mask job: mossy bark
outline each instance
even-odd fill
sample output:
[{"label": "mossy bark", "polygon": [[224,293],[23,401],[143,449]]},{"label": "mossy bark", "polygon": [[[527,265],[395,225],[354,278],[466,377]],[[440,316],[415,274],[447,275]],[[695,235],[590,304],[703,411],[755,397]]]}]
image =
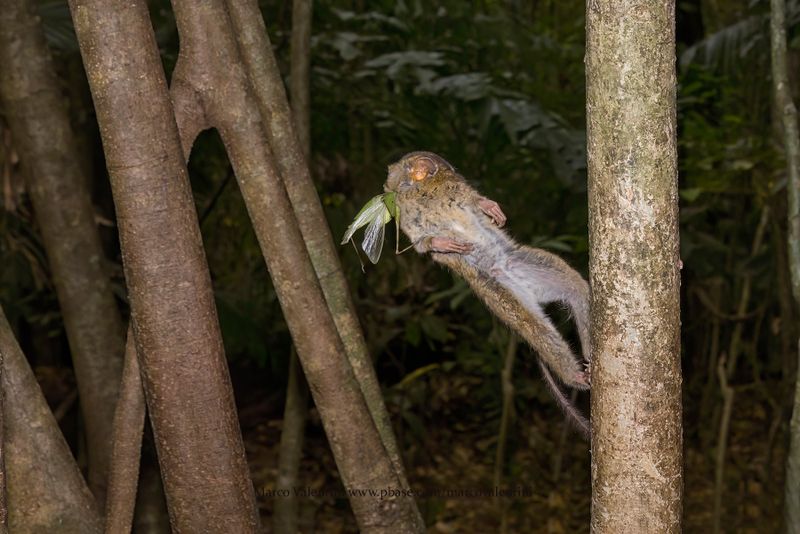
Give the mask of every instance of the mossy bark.
[{"label": "mossy bark", "polygon": [[615,0],[590,0],[587,5],[587,118],[592,309],[592,531],[599,533],[637,532],[650,533],[680,532],[682,509],[682,459],[678,207],[676,130],[675,2],[632,3]]},{"label": "mossy bark", "polygon": [[[800,135],[797,110],[793,101],[788,71],[786,32],[786,0],[771,0],[771,56],[772,76],[776,102],[782,123],[783,139],[787,169],[787,186],[788,224],[787,237],[789,268],[792,293],[796,307],[800,310]],[[800,533],[800,372],[795,379],[795,386],[792,415],[790,425],[790,446],[787,460],[785,490],[785,517],[788,533],[793,534]],[[796,346],[800,357],[800,340]]]}]

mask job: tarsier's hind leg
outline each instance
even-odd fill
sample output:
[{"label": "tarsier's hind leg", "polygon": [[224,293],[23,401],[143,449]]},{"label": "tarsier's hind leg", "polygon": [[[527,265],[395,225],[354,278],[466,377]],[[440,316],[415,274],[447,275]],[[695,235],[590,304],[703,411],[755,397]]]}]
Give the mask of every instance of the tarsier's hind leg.
[{"label": "tarsier's hind leg", "polygon": [[[473,283],[482,286],[473,288],[492,312],[514,330],[537,352],[539,356],[564,384],[580,389],[589,389],[589,376],[570,347],[537,303],[532,301],[523,303],[513,291],[485,273],[480,272],[449,254],[436,254],[436,260],[447,265]],[[468,275],[464,276],[466,270],[472,271]],[[509,279],[507,283],[514,283]]]},{"label": "tarsier's hind leg", "polygon": [[524,327],[525,332],[520,332],[544,362],[555,374],[565,384],[578,389],[588,389],[590,385],[590,378],[588,372],[579,364],[578,359],[569,345],[547,316],[541,311],[537,313],[530,313],[521,323]]},{"label": "tarsier's hind leg", "polygon": [[534,287],[528,288],[528,293],[543,302],[558,301],[567,305],[575,322],[581,345],[583,358],[587,363],[591,363],[590,330],[590,292],[589,285],[580,274],[559,257],[544,250],[527,247],[519,247],[520,261],[519,267],[525,273],[522,278],[529,281]]},{"label": "tarsier's hind leg", "polygon": [[591,350],[589,333],[590,325],[589,313],[590,307],[590,293],[588,283],[579,275],[576,272],[571,286],[565,289],[564,294],[563,302],[568,305],[570,309],[577,328],[582,348],[583,356],[587,363],[591,363]]}]

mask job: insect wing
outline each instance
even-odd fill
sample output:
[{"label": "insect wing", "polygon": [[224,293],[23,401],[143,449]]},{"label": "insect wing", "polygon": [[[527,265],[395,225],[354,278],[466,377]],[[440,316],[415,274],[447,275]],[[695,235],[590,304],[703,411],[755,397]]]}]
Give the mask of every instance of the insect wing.
[{"label": "insect wing", "polygon": [[383,247],[385,231],[385,224],[391,217],[387,219],[388,209],[381,203],[383,210],[377,214],[367,227],[365,231],[364,238],[362,242],[362,249],[373,264],[377,263],[380,257]]},{"label": "insect wing", "polygon": [[382,220],[387,209],[383,199],[383,195],[377,195],[368,201],[357,214],[353,221],[348,227],[341,242],[342,245],[348,242],[356,231],[365,225],[373,223],[377,219]]}]

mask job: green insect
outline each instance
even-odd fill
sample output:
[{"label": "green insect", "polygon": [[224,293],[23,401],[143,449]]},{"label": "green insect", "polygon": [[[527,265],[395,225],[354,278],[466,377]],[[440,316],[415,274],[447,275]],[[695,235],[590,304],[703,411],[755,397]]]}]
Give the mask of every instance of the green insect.
[{"label": "green insect", "polygon": [[[396,204],[396,193],[388,192],[376,196],[371,199],[363,206],[347,229],[342,240],[341,244],[345,244],[352,239],[356,231],[365,226],[366,228],[361,245],[362,249],[373,264],[377,263],[381,255],[385,236],[385,225],[394,218],[396,219],[398,243],[399,246],[399,211]],[[396,254],[402,252],[396,248]]]}]

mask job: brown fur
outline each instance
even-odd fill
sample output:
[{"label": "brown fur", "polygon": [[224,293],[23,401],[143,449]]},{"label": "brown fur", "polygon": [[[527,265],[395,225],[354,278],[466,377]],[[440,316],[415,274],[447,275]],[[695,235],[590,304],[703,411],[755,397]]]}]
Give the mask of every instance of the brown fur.
[{"label": "brown fur", "polygon": [[[494,314],[526,340],[546,365],[568,386],[580,389],[589,388],[589,375],[562,336],[540,308],[539,303],[562,301],[570,307],[577,326],[587,367],[590,360],[589,345],[589,286],[580,275],[559,257],[546,251],[518,244],[493,222],[478,206],[483,197],[465,181],[450,164],[436,154],[425,152],[413,152],[389,167],[389,175],[385,187],[386,191],[395,191],[400,227],[412,242],[419,253],[431,252],[431,258],[464,278],[476,294]],[[549,375],[546,366],[541,367],[557,399],[583,430],[588,430],[588,423],[569,402]],[[432,239],[442,237],[473,245],[473,250],[465,254],[440,252],[433,249]]]}]

